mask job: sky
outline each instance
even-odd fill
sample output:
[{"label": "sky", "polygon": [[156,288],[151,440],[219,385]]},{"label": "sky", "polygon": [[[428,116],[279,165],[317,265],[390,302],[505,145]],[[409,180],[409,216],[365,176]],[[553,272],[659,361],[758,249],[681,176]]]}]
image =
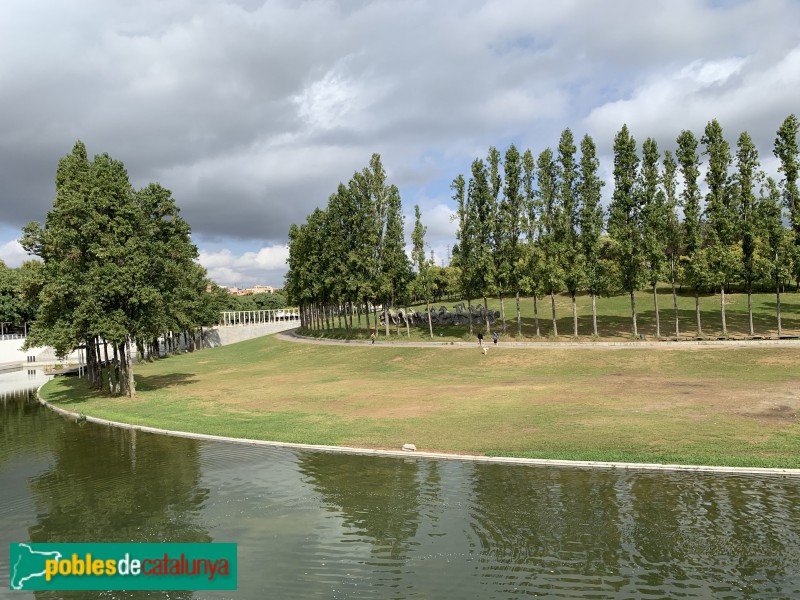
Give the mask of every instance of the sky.
[{"label": "sky", "polygon": [[788,115],[800,111],[800,0],[721,1],[457,0],[352,1],[172,0],[5,0],[0,3],[0,258],[12,267],[29,258],[17,242],[23,224],[44,220],[55,195],[54,175],[58,161],[80,138],[91,155],[107,153],[124,163],[135,188],[155,181],[170,189],[191,229],[202,262],[215,282],[225,286],[283,285],[289,225],[302,222],[377,152],[402,198],[408,240],[417,203],[437,262],[445,262],[455,234],[450,182],[493,145],[503,153],[511,143],[535,153],[557,145],[560,132],[569,126],[578,140],[588,132],[598,145],[602,175],[610,184],[612,136],[626,123],[639,144],[652,136],[662,150],[673,149],[680,130],[691,129],[699,138],[708,120],[718,119],[732,148],[742,130],[750,133],[759,148],[763,169],[778,176],[772,149],[777,128]]}]

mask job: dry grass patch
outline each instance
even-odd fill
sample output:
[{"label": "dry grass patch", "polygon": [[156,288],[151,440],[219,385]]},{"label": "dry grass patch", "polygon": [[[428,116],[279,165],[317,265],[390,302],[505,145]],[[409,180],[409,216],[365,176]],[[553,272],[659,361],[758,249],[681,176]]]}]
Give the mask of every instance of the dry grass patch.
[{"label": "dry grass patch", "polygon": [[283,441],[396,448],[408,441],[426,450],[585,459],[714,464],[793,465],[800,463],[800,399],[795,391],[800,375],[795,364],[796,350],[777,348],[690,348],[665,350],[617,349],[612,350],[491,348],[487,357],[476,348],[412,348],[292,344],[269,337],[138,366],[143,390],[135,401],[86,394],[79,385],[61,380],[45,387],[54,400],[86,414],[175,429]]}]

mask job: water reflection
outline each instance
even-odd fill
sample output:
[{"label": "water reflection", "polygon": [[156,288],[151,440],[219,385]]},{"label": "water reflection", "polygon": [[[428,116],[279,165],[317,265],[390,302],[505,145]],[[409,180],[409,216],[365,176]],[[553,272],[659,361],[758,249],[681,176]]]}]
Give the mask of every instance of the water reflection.
[{"label": "water reflection", "polygon": [[[339,455],[199,442],[75,424],[39,407],[24,394],[0,401],[0,597],[8,593],[8,542],[13,541],[231,541],[239,543],[240,587],[238,593],[81,593],[73,597],[404,598],[666,598],[800,598],[800,481],[789,479],[557,469]],[[36,595],[43,598],[70,597],[61,593]]]}]

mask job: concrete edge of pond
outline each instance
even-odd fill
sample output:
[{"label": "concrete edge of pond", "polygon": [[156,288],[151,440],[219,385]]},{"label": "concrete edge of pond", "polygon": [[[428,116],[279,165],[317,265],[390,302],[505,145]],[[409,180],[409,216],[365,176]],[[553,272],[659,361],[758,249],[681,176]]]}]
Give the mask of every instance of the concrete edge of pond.
[{"label": "concrete edge of pond", "polygon": [[780,477],[800,477],[800,469],[688,465],[674,464],[606,462],[596,461],[580,461],[553,459],[539,459],[456,454],[420,451],[410,451],[307,444],[248,439],[162,429],[148,426],[131,424],[82,415],[56,406],[43,399],[40,394],[41,385],[37,392],[37,397],[40,403],[61,416],[78,421],[84,421],[106,426],[163,435],[207,441],[233,443],[244,445],[284,448],[307,451],[402,458],[420,458],[440,460],[453,460],[495,464],[507,464],[592,469],[664,472],[680,472],[775,476]]}]

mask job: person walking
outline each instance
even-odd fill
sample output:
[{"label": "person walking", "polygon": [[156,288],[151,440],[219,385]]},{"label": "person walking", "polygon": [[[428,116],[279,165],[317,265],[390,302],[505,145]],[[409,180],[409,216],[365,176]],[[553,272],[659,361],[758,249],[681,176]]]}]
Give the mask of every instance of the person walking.
[{"label": "person walking", "polygon": [[376,336],[374,331],[372,331],[371,334],[370,339],[371,337],[371,344],[374,345]]},{"label": "person walking", "polygon": [[482,348],[483,344],[483,333],[479,331],[477,335],[479,344]]},{"label": "person walking", "polygon": [[498,342],[498,333],[495,331],[493,334],[493,342],[494,346],[497,346]]}]

